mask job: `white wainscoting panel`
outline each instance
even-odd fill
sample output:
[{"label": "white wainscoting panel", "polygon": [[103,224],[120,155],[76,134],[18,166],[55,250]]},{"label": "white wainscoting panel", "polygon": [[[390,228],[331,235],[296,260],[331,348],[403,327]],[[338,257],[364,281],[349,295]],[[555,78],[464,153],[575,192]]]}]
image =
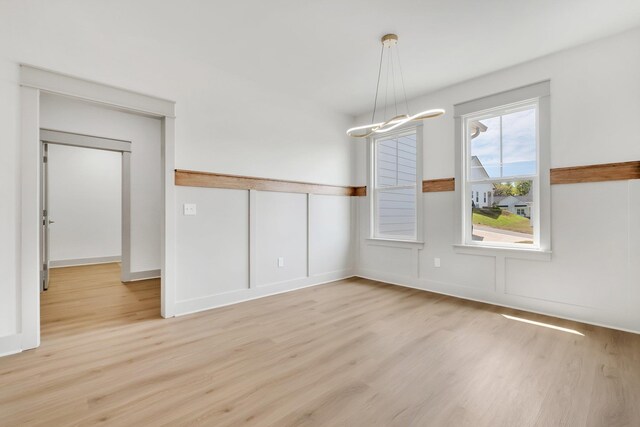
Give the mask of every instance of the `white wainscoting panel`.
[{"label": "white wainscoting panel", "polygon": [[[351,277],[353,273],[353,230],[352,199],[345,196],[323,196],[276,192],[187,187],[176,187],[177,217],[176,315],[182,315]],[[185,203],[196,203],[196,216],[185,216],[182,209]],[[278,267],[278,257],[284,258],[284,266]]]},{"label": "white wainscoting panel", "polygon": [[416,251],[412,248],[382,246],[365,243],[360,246],[360,263],[359,267],[364,270],[379,271],[389,275],[409,277],[413,277],[416,270],[415,263],[417,259],[415,256]]},{"label": "white wainscoting panel", "polygon": [[[248,261],[249,247],[249,192],[241,190],[206,189],[187,187],[176,187],[177,213],[177,237],[176,302],[201,298],[219,294],[248,289],[249,285]],[[197,216],[186,216],[182,213],[184,203],[196,204]]]},{"label": "white wainscoting panel", "polygon": [[[307,277],[307,243],[308,229],[307,194],[256,191],[256,206],[252,211],[256,216],[255,242],[256,246],[256,260],[255,265],[257,286],[266,286]],[[278,260],[281,256],[283,260],[283,266],[278,266]]]},{"label": "white wainscoting panel", "polygon": [[[444,250],[435,250],[430,247],[421,254],[419,259],[420,265],[420,277],[425,277],[437,282],[452,282],[457,284],[457,285],[491,292],[495,292],[496,278],[496,258],[493,256],[480,256],[461,254],[457,254],[452,251]],[[440,267],[435,267],[434,262],[435,257],[440,259]],[[465,268],[459,268],[462,264]]]},{"label": "white wainscoting panel", "polygon": [[628,225],[628,181],[619,181],[552,186],[552,251],[552,262],[537,262],[509,259],[506,264],[506,293],[525,297],[614,311],[620,308],[628,297],[627,287]]},{"label": "white wainscoting panel", "polygon": [[[454,252],[455,236],[453,231],[451,210],[454,193],[429,193],[424,195],[425,245],[421,250],[375,245],[368,241],[367,202],[363,197],[358,203],[359,263],[355,272],[359,276],[390,283],[584,322],[640,333],[640,209],[640,180],[552,186],[552,253],[549,260],[521,259],[503,253],[463,254]],[[434,257],[440,258],[441,268],[434,267]],[[419,265],[418,277],[413,271],[416,261]]]},{"label": "white wainscoting panel", "polygon": [[309,198],[309,264],[310,276],[317,276],[325,273],[351,269],[354,261],[353,254],[352,205],[354,201],[349,197],[326,195],[317,195],[311,194]]}]

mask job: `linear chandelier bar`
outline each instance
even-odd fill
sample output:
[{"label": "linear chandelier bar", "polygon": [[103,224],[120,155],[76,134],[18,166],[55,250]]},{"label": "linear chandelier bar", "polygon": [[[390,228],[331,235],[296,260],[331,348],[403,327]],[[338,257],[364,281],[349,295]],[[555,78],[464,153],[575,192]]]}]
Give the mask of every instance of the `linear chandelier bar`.
[{"label": "linear chandelier bar", "polygon": [[[373,135],[387,133],[408,123],[438,117],[445,114],[445,110],[440,108],[430,109],[414,114],[410,114],[398,48],[398,36],[394,34],[386,34],[381,39],[382,46],[371,123],[347,129],[347,135],[357,138],[367,138]],[[381,95],[382,89],[384,89],[384,115],[382,121],[376,121],[376,115],[378,107],[378,100]],[[400,114],[398,108],[398,88],[402,88],[401,96],[404,100],[405,113]],[[393,104],[391,109],[388,102],[390,84]],[[397,74],[393,53],[394,49],[397,60]],[[393,116],[387,119],[387,112],[390,108]],[[384,88],[381,88],[383,74],[385,81]],[[383,73],[386,55],[386,69]],[[396,86],[396,78],[400,79]],[[388,82],[391,77],[391,83]]]}]

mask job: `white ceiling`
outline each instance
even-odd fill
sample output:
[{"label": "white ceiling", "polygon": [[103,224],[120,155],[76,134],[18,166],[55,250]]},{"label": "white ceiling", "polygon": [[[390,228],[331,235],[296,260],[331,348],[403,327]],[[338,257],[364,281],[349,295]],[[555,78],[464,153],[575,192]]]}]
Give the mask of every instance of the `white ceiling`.
[{"label": "white ceiling", "polygon": [[101,22],[111,22],[110,27],[101,30],[173,46],[184,54],[254,81],[303,98],[308,98],[338,111],[354,115],[368,111],[372,106],[380,50],[379,37],[392,31],[400,35],[400,50],[407,92],[410,97],[592,40],[640,26],[640,0],[341,0],[257,0],[215,1],[197,0],[177,1],[137,0],[123,1],[86,2],[76,14],[85,15],[87,25],[91,25],[92,17],[99,13]]}]

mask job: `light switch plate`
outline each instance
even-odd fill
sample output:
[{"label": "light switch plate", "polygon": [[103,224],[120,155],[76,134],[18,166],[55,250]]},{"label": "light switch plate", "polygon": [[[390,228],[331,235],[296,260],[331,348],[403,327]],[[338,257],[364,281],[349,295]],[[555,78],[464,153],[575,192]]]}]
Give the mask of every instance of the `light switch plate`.
[{"label": "light switch plate", "polygon": [[441,267],[441,262],[440,258],[434,258],[434,267],[438,268]]},{"label": "light switch plate", "polygon": [[186,216],[195,216],[197,212],[196,205],[197,204],[184,204],[183,207],[183,214]]},{"label": "light switch plate", "polygon": [[284,258],[282,257],[278,257],[278,267],[284,267]]}]

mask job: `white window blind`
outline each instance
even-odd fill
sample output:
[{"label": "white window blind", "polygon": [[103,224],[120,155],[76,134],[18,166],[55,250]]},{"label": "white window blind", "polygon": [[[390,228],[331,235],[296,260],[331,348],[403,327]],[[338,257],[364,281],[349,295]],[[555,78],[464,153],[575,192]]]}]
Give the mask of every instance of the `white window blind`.
[{"label": "white window blind", "polygon": [[417,182],[418,178],[417,147],[416,129],[411,131],[387,137],[378,138],[374,142],[374,216],[374,237],[390,239],[415,240],[417,236]]}]

